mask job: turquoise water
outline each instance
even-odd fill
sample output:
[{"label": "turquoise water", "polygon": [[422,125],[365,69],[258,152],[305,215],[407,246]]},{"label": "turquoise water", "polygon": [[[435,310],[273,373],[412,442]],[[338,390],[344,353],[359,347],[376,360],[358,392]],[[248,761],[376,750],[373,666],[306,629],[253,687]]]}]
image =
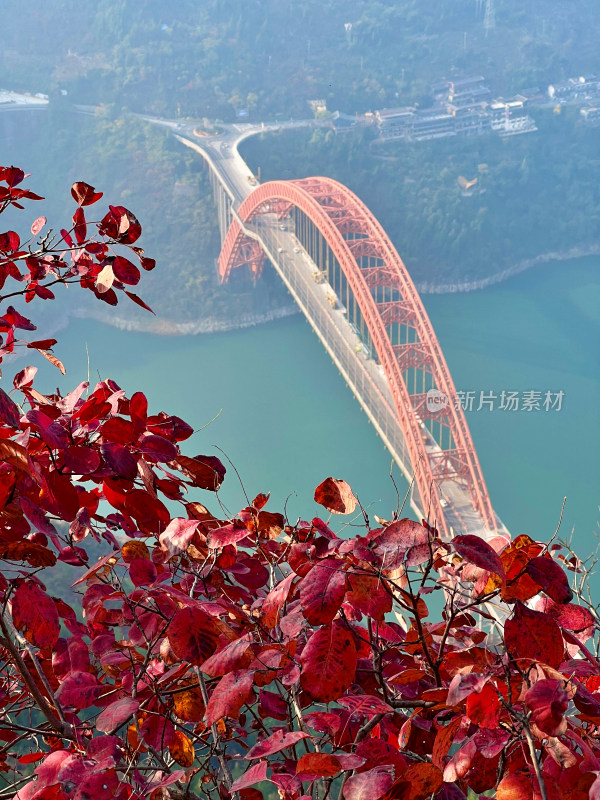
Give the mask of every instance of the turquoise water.
[{"label": "turquoise water", "polygon": [[[309,518],[320,512],[312,498],[315,486],[328,475],[345,478],[356,491],[368,515],[390,516],[398,501],[390,476],[390,458],[375,432],[305,321],[300,316],[250,329],[197,337],[165,337],[121,331],[93,322],[74,320],[62,334],[56,353],[66,362],[68,380],[45,368],[42,377],[45,386],[73,386],[86,375],[88,347],[91,377],[114,377],[129,393],[142,388],[149,396],[152,409],[178,414],[199,429],[185,449],[189,454],[212,453],[225,459],[217,444],[234,464],[251,499],[257,492],[272,492],[272,511],[286,508],[289,519]],[[600,396],[599,343],[600,311],[600,260],[591,258],[538,267],[488,290],[461,295],[429,296],[424,298],[459,390],[478,391],[564,391],[562,411],[536,412],[474,411],[467,415],[494,506],[511,531],[546,539],[555,531],[564,495],[568,498],[561,532],[574,530],[580,552],[594,549],[598,515],[600,431],[598,405]],[[232,514],[245,504],[243,490],[231,466],[218,501],[205,492],[203,501],[213,510],[221,501]],[[407,486],[395,467],[394,475],[402,495]]]},{"label": "turquoise water", "polygon": [[483,411],[466,413],[494,506],[514,535],[523,532],[547,540],[557,525],[563,498],[568,497],[560,533],[566,537],[573,528],[581,554],[595,549],[599,515],[600,480],[600,259],[594,257],[540,266],[484,291],[461,295],[424,297],[458,389],[474,391],[478,405],[479,392],[525,391],[564,392],[561,411]]}]

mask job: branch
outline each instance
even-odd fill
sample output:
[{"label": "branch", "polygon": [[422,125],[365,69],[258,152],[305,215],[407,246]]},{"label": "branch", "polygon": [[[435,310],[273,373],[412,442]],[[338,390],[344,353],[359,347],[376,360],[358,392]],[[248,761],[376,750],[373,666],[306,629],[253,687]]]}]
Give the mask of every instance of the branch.
[{"label": "branch", "polygon": [[[211,732],[215,747],[217,751],[217,755],[219,763],[227,789],[230,790],[233,783],[233,779],[229,767],[225,758],[224,750],[220,741],[220,737],[215,722],[211,726]],[[195,667],[196,672],[205,707],[207,709],[209,700],[204,677],[199,667]],[[236,792],[231,793],[234,800],[239,800],[239,794]]]},{"label": "branch", "polygon": [[524,722],[523,727],[523,731],[526,737],[530,754],[540,790],[541,800],[548,800],[548,796],[544,779],[541,773],[534,742],[527,722]]},{"label": "branch", "polygon": [[[371,731],[381,720],[386,715],[382,714],[377,714],[369,720],[358,732],[352,745],[352,750],[354,750],[357,745],[366,738],[366,737]],[[348,778],[355,774],[355,769],[350,772],[344,772],[340,785],[338,795],[338,800],[342,800],[345,784]]]},{"label": "branch", "polygon": [[408,700],[398,699],[391,699],[387,701],[393,708],[405,709],[416,708],[430,708],[439,705],[439,701]]},{"label": "branch", "polygon": [[0,627],[2,631],[4,639],[4,644],[14,660],[15,665],[40,710],[44,715],[51,726],[61,737],[73,740],[75,739],[70,726],[66,723],[61,722],[35,683],[19,651],[15,646],[5,622],[3,615],[0,613]]}]

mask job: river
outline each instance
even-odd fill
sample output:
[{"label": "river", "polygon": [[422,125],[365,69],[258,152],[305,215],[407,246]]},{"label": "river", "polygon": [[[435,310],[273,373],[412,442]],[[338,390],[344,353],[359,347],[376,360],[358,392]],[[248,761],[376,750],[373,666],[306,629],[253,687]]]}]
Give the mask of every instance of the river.
[{"label": "river", "polygon": [[[72,320],[55,350],[67,367],[67,379],[45,366],[40,373],[40,388],[60,385],[68,389],[86,376],[88,352],[92,378],[113,376],[129,393],[142,388],[149,396],[152,409],[178,414],[199,429],[184,449],[190,454],[210,453],[229,458],[239,473],[244,490],[228,462],[228,475],[218,499],[205,493],[203,500],[212,511],[221,503],[233,514],[245,504],[244,493],[272,492],[272,511],[286,508],[289,519],[310,518],[321,511],[312,499],[315,486],[328,475],[345,478],[358,494],[367,515],[389,516],[398,504],[396,489],[390,475],[390,456],[304,319],[296,316],[252,328],[211,335],[172,337],[122,331],[94,321]],[[554,533],[564,496],[568,497],[560,533],[566,536],[574,529],[578,551],[584,555],[595,549],[599,499],[600,403],[600,259],[594,257],[539,266],[484,291],[424,297],[458,390],[473,393],[473,410],[466,413],[494,506],[513,535],[525,532],[544,541]],[[525,391],[541,392],[540,410],[500,410],[501,391],[516,392],[522,405]],[[545,392],[564,393],[560,410],[543,408]],[[396,467],[392,472],[401,496],[407,487]],[[489,401],[478,412],[481,391]],[[362,518],[349,523],[360,526]]]}]

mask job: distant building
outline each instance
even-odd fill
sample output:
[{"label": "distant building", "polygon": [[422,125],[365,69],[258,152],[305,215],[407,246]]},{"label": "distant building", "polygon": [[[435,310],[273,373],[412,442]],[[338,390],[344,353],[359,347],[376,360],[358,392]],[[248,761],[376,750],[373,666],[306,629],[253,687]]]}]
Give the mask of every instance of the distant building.
[{"label": "distant building", "polygon": [[539,87],[528,87],[521,90],[514,98],[523,100],[524,106],[527,106],[534,103],[543,102],[545,98],[544,94]]},{"label": "distant building", "polygon": [[386,109],[375,112],[375,117],[379,128],[380,134],[382,139],[408,138],[408,134],[412,127],[412,122],[414,117],[415,109],[411,107],[400,107],[402,108]]},{"label": "distant building", "polygon": [[491,92],[484,82],[485,80],[483,76],[476,76],[450,81],[447,100],[454,108],[466,108],[486,102],[491,97]]},{"label": "distant building", "polygon": [[526,112],[524,100],[515,98],[507,101],[501,100],[496,101],[489,106],[490,128],[503,136],[532,132],[537,130],[534,120]]},{"label": "distant building", "polygon": [[570,79],[555,84],[549,85],[547,91],[548,96],[552,101],[561,102],[569,102],[587,100],[591,99],[600,95],[600,82],[596,75],[588,75]]},{"label": "distant building", "polygon": [[489,116],[486,111],[480,108],[464,107],[448,106],[454,119],[454,126],[456,134],[469,136],[472,135],[480,135],[490,129],[490,123]]},{"label": "distant building", "polygon": [[402,107],[377,111],[375,116],[382,140],[399,139],[417,141],[454,136],[468,136],[479,135],[493,130],[503,136],[531,132],[537,130],[534,120],[527,113],[526,106],[542,97],[538,88],[530,88],[510,100],[499,99],[492,101],[490,91],[483,76],[471,76],[458,79],[446,80],[431,84],[430,90],[434,100],[434,106],[425,110],[412,107]]},{"label": "distant building", "polygon": [[472,76],[463,78],[443,81],[429,85],[433,100],[442,105],[450,104],[454,106],[462,108],[480,104],[487,101],[491,95],[489,88],[485,84],[485,78],[482,76]]},{"label": "distant building", "polygon": [[589,106],[581,109],[580,112],[586,123],[596,125],[600,125],[600,107],[593,107]]},{"label": "distant building", "polygon": [[456,135],[455,121],[452,116],[446,113],[441,113],[429,109],[415,111],[412,120],[412,127],[410,133],[410,138],[416,141],[433,139]]},{"label": "distant building", "polygon": [[314,115],[325,113],[327,110],[326,99],[315,99],[308,101],[308,103]]}]

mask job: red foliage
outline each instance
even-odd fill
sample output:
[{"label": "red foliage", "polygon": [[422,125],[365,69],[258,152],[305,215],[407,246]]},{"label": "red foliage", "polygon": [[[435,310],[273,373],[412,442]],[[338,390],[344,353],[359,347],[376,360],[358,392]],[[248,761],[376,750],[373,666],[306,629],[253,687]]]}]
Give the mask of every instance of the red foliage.
[{"label": "red foliage", "polygon": [[[322,520],[291,524],[280,514],[264,510],[270,496],[261,492],[231,520],[212,514],[204,504],[204,492],[217,492],[226,472],[215,456],[188,456],[179,449],[194,431],[178,417],[152,412],[141,391],[129,396],[111,380],[81,385],[65,397],[35,390],[35,367],[26,366],[15,375],[10,392],[0,390],[0,794],[23,800],[128,800],[211,797],[259,800],[276,792],[285,800],[327,795],[342,800],[453,800],[495,789],[500,800],[600,797],[600,662],[587,646],[597,627],[596,612],[573,601],[564,568],[544,546],[523,535],[510,544],[464,535],[443,543],[433,526],[399,518],[351,539],[342,539]],[[84,210],[103,196],[80,181],[71,190],[77,205],[72,226],[56,239],[22,241],[14,230],[0,234],[0,287],[16,282],[1,300],[20,295],[28,301],[53,299],[49,286],[75,283],[113,305],[121,292],[144,304],[124,288],[138,283],[141,271],[126,256],[138,259],[143,270],[155,265],[137,246],[141,225],[128,209],[111,205],[99,224],[87,222]],[[8,305],[0,317],[0,359],[20,347],[37,351],[61,368],[51,350],[56,340],[25,341],[15,332],[36,330],[32,322]],[[346,482],[328,477],[314,495],[331,513],[353,514],[357,501]],[[0,211],[39,197],[22,187],[23,171],[0,167]],[[46,578],[59,569],[78,593],[72,605],[50,593]],[[429,621],[424,597],[435,589],[444,602],[441,619]],[[107,552],[93,564],[87,553],[88,542],[101,543]],[[30,228],[35,238],[48,222],[41,217]]]}]

